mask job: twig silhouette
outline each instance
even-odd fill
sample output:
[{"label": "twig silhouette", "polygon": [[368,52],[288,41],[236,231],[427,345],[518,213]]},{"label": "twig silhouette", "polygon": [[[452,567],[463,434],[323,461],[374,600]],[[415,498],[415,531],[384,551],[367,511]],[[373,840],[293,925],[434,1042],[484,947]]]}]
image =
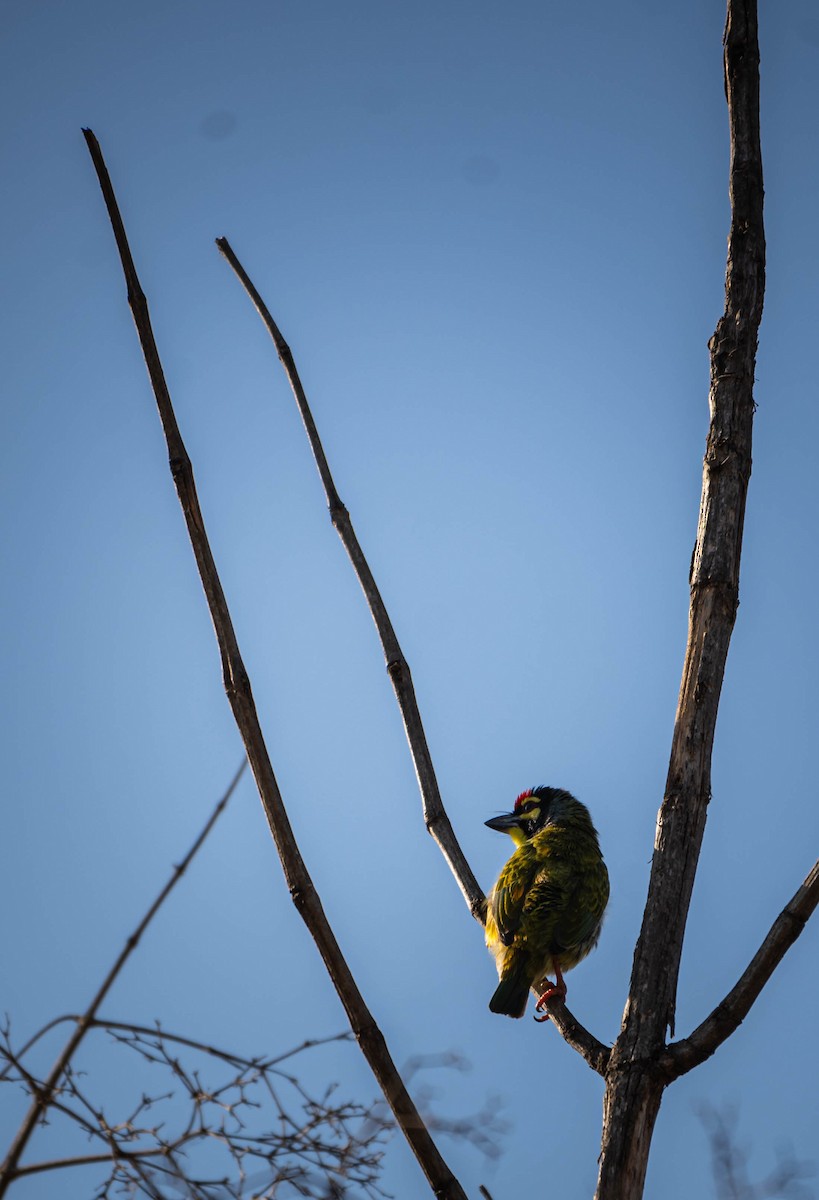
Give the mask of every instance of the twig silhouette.
[{"label": "twig silhouette", "polygon": [[[88,1081],[68,1064],[47,1105],[51,1118],[62,1117],[99,1149],[17,1165],[15,1179],[77,1167],[108,1165],[108,1174],[94,1194],[106,1198],[112,1190],[163,1198],[169,1185],[192,1200],[273,1196],[284,1181],[304,1196],[322,1200],[329,1196],[362,1195],[374,1200],[385,1195],[379,1184],[385,1139],[395,1126],[381,1099],[368,1105],[336,1098],[335,1084],[317,1094],[307,1089],[289,1067],[293,1058],[311,1048],[353,1038],[351,1032],[309,1041],[276,1056],[251,1058],[154,1027],[97,1018],[87,1028],[109,1032],[117,1046],[140,1056],[170,1079],[170,1089],[160,1094],[142,1094],[126,1115],[113,1121],[93,1098]],[[23,1064],[5,1029],[0,1050],[10,1067],[6,1077],[35,1094],[45,1086]],[[225,1068],[220,1079],[211,1078],[211,1070]]]},{"label": "twig silhouette", "polygon": [[[66,1072],[76,1051],[92,1024],[100,1006],[148,927],[160,908],[183,875],[208,836],[232,795],[247,765],[245,759],[239,768],[188,852],[180,863],[174,867],[171,876],[126,943],[83,1015],[75,1019],[75,1027],[46,1079],[32,1088],[33,1100],[12,1142],[7,1156],[0,1168],[0,1198],[4,1195],[13,1179],[20,1174],[19,1160],[38,1122],[54,1099],[55,1092]],[[59,1022],[52,1022],[25,1046],[25,1051],[47,1030]]]}]

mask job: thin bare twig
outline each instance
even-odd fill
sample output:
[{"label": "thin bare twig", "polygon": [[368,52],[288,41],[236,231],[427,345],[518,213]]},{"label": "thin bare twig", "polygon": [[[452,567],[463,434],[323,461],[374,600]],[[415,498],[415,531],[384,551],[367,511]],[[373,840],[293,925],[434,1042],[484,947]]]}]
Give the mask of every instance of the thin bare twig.
[{"label": "thin bare twig", "polygon": [[247,765],[245,759],[240,766],[190,849],[181,862],[173,868],[171,876],[134,931],[127,940],[123,949],[105,978],[86,1011],[77,1021],[75,1028],[59,1055],[48,1077],[33,1093],[34,1098],[12,1143],[7,1156],[0,1169],[0,1198],[4,1195],[12,1180],[17,1176],[19,1160],[39,1120],[52,1101],[55,1090],[92,1023],[101,1004],[130,956],[137,947],[147,928],[160,908],[186,871],[192,860],[203,844],[229,801]]},{"label": "thin bare twig", "polygon": [[[242,284],[270,334],[294,395],[325,492],[331,518],[359,580],[381,641],[387,667],[402,717],[422,797],[424,821],[450,868],[473,916],[483,924],[485,920],[485,898],[461,849],[443,805],[408,666],[402,652],[392,623],[353,528],[348,511],[338,495],[312,413],[290,349],[263,300],[226,238],[217,238],[216,244]],[[549,1014],[564,1039],[600,1074],[604,1073],[611,1051],[583,1026],[557,997],[548,1007]]]},{"label": "thin bare twig", "polygon": [[[18,1167],[16,1171],[16,1177],[20,1178],[35,1174],[75,1167],[110,1163],[112,1159],[111,1153],[79,1155],[49,1160],[42,1160],[32,1164]],[[127,1151],[118,1148],[116,1157],[126,1162],[138,1158],[142,1159],[167,1155],[168,1151],[164,1146]]]},{"label": "thin bare twig", "polygon": [[[53,1019],[32,1035],[17,1053],[20,1059],[44,1036],[59,1024],[79,1021],[82,1016],[67,1014]],[[5,1081],[10,1069],[10,1065],[0,1071],[0,1082]],[[10,1029],[10,1022],[3,1032],[8,1036]]]},{"label": "thin bare twig", "polygon": [[688,1037],[670,1045],[660,1061],[660,1065],[671,1081],[709,1058],[741,1023],[785,954],[801,934],[807,921],[819,903],[819,860],[796,893],[777,918],[760,948],[735,986],[706,1019]]},{"label": "thin bare twig", "polygon": [[208,539],[196,491],[191,463],[179,430],[152,329],[146,299],[138,278],[111,181],[97,140],[91,130],[83,130],[111,222],[128,289],[128,299],[146,363],[168,447],[169,462],[219,644],[225,690],[241,734],[293,902],[314,939],[358,1041],[399,1126],[415,1154],[436,1196],[465,1200],[463,1190],[438,1151],[400,1077],[381,1032],[368,1009],[338,945],[294,837],[265,744],[250,685]]},{"label": "thin bare twig", "polygon": [[350,1030],[320,1038],[305,1040],[297,1046],[279,1055],[269,1058],[255,1058],[249,1059],[200,1041],[167,1031],[159,1025],[148,1026],[99,1018],[92,1022],[94,1027],[113,1032],[131,1033],[149,1038],[158,1037],[222,1060],[229,1064],[267,1070],[275,1068],[284,1062],[308,1049],[320,1047],[339,1041],[349,1041],[353,1036]]},{"label": "thin bare twig", "polygon": [[271,336],[295,397],[326,496],[330,517],[359,580],[380,639],[388,672],[397,698],[422,798],[424,823],[441,850],[474,917],[483,922],[484,895],[462,851],[443,805],[408,665],[382,598],[353,528],[349,513],[339,497],[313,417],[290,349],[264,302],[226,239],[216,238],[217,246],[240,280]]}]

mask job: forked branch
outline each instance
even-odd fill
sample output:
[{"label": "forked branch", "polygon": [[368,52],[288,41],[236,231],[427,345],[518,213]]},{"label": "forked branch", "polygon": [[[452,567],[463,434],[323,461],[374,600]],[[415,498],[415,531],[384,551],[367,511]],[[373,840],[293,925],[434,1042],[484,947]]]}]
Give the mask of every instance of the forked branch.
[{"label": "forked branch", "polygon": [[269,757],[242,657],[203,521],[191,464],[178,426],[151,325],[147,303],[138,278],[112,185],[97,139],[90,130],[83,131],[99,179],[125,275],[129,301],[166,438],[170,466],[219,644],[225,689],[251,765],[263,807],[293,902],[315,941],[357,1039],[400,1128],[416,1156],[435,1195],[450,1200],[466,1200],[462,1188],[442,1158],[400,1076],[381,1033],[360,992],[337,943],[295,839]]}]

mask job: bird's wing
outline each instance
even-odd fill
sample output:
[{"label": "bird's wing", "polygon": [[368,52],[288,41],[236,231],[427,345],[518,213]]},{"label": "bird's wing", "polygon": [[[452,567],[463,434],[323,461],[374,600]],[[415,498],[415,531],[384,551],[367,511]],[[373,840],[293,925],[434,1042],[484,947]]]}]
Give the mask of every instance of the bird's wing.
[{"label": "bird's wing", "polygon": [[530,889],[540,866],[537,855],[529,843],[518,848],[504,866],[489,899],[490,910],[498,929],[503,945],[510,945],[519,926]]},{"label": "bird's wing", "polygon": [[587,885],[582,883],[574,887],[567,897],[565,907],[555,924],[552,936],[552,941],[556,952],[574,950],[589,940],[593,935],[601,920],[603,906],[599,902],[599,897],[591,892]]},{"label": "bird's wing", "polygon": [[609,894],[608,875],[601,862],[597,870],[583,872],[579,877],[574,870],[566,877],[564,891],[551,935],[552,943],[555,952],[576,950],[593,937],[600,924]]},{"label": "bird's wing", "polygon": [[[552,950],[555,940],[555,930],[571,900],[572,890],[572,881],[571,874],[562,862],[554,862],[544,865],[542,858],[527,894],[524,909],[526,915],[533,914],[536,920],[537,940],[546,949]],[[532,925],[528,922],[527,929]]]}]

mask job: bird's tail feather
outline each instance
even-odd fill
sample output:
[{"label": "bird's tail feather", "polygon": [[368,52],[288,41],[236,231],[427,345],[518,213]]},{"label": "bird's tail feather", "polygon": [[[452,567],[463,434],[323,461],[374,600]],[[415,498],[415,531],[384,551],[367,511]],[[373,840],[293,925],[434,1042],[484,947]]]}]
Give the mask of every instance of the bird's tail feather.
[{"label": "bird's tail feather", "polygon": [[521,955],[506,968],[506,965],[497,988],[488,1005],[492,1012],[520,1019],[524,1014],[531,982],[525,958]]}]

